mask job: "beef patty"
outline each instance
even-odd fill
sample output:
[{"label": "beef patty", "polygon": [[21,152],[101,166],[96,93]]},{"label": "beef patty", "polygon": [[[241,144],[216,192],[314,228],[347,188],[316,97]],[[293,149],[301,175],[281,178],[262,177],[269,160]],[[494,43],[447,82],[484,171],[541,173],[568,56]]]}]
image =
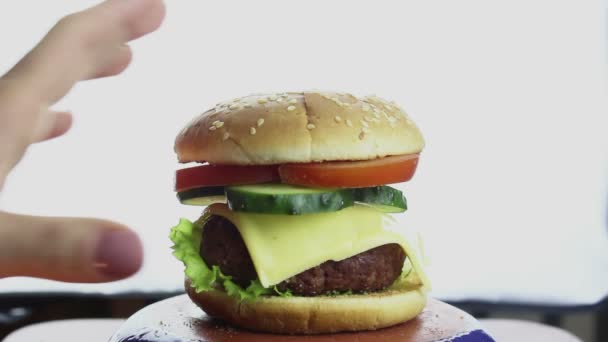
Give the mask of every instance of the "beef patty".
[{"label": "beef patty", "polygon": [[[289,290],[294,294],[302,296],[313,296],[336,292],[351,291],[355,293],[379,291],[391,285],[401,273],[406,256],[402,248],[397,244],[387,244],[372,249],[340,261],[327,261],[317,266],[300,273],[278,284],[277,288],[282,291]],[[242,286],[246,286],[253,280],[258,277],[246,246],[236,227],[228,220],[219,216],[211,216],[203,228],[200,254],[207,265],[212,266],[217,265],[224,274],[232,276],[234,281]]]}]

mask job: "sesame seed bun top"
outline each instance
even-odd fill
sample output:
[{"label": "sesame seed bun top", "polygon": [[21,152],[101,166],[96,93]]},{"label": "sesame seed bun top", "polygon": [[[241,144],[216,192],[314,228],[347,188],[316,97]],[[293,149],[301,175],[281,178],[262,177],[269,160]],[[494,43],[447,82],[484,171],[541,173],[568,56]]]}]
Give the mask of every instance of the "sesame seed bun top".
[{"label": "sesame seed bun top", "polygon": [[394,155],[418,153],[424,148],[424,141],[420,132],[408,115],[394,103],[390,103],[376,96],[358,97],[348,94],[325,92],[302,92],[298,93],[264,94],[252,95],[221,103],[192,120],[176,137],[175,150],[180,162],[203,161],[218,164],[272,164],[345,160],[365,160]]}]

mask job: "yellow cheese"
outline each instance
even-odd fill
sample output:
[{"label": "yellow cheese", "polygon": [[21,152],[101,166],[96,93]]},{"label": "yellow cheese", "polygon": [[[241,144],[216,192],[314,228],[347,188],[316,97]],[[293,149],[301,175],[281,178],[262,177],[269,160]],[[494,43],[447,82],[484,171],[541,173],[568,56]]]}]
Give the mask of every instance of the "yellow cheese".
[{"label": "yellow cheese", "polygon": [[420,247],[417,234],[407,233],[403,227],[399,227],[394,218],[372,207],[364,205],[356,205],[336,212],[302,215],[277,215],[237,212],[231,211],[224,203],[208,206],[207,211],[212,214],[224,217],[233,223],[238,229],[249,251],[260,281],[264,287],[269,287],[277,284],[288,278],[329,260],[339,261],[384,244],[396,243],[402,246],[425,287],[431,286],[423,269]]}]

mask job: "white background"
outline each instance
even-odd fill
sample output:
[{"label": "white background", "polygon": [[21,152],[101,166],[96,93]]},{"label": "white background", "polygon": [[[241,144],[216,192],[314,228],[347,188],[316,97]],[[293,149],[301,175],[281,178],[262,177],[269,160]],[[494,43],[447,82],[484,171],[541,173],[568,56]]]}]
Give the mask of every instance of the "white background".
[{"label": "white background", "polygon": [[[66,290],[94,292],[175,290],[181,288],[182,268],[170,255],[168,230],[182,216],[195,218],[200,209],[178,205],[172,190],[174,170],[178,167],[172,148],[174,136],[189,119],[220,101],[254,92],[311,89],[329,89],[364,94],[374,93],[402,104],[422,129],[428,143],[415,179],[403,186],[411,206],[402,221],[423,231],[431,263],[428,269],[434,281],[434,295],[443,299],[482,299],[543,303],[592,304],[608,293],[607,203],[608,195],[608,117],[606,91],[606,44],[605,7],[598,1],[346,1],[275,1],[168,1],[168,15],[162,30],[133,44],[135,59],[130,69],[120,77],[81,84],[57,107],[75,112],[75,126],[67,136],[32,148],[11,176],[0,199],[2,209],[24,213],[105,217],[125,222],[141,233],[146,245],[146,265],[140,274],[129,280],[113,284],[81,286],[20,279],[0,280],[0,292]],[[0,70],[8,70],[61,16],[97,3],[93,1],[5,1],[0,1]]]}]

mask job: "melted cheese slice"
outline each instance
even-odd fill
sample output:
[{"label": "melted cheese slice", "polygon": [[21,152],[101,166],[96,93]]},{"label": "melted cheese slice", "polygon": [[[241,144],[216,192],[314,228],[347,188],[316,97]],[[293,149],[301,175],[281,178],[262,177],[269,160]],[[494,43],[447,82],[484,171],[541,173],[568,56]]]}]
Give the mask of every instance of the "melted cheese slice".
[{"label": "melted cheese slice", "polygon": [[265,287],[273,286],[295,275],[329,260],[339,261],[382,245],[392,243],[401,245],[425,287],[431,287],[423,268],[419,237],[399,226],[394,218],[370,206],[357,205],[335,212],[304,215],[277,215],[237,212],[231,211],[224,203],[208,206],[207,211],[212,214],[224,217],[233,223],[239,231],[247,247],[261,283]]}]

